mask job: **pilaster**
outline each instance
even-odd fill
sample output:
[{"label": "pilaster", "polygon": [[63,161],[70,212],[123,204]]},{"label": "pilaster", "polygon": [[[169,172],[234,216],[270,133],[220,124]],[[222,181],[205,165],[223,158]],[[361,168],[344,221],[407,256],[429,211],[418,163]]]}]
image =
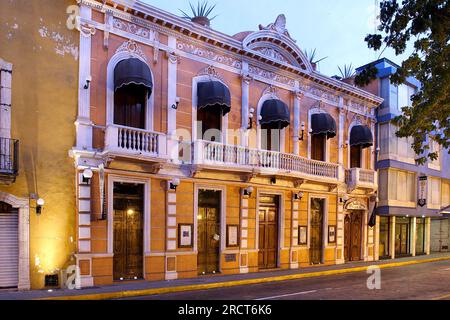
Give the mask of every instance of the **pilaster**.
[{"label": "pilaster", "polygon": [[299,269],[299,253],[298,249],[299,245],[298,237],[299,217],[300,199],[295,199],[293,194],[292,200],[292,204],[291,229],[292,227],[291,233],[290,256],[290,269]]},{"label": "pilaster", "polygon": [[[178,162],[178,137],[176,133],[177,127],[177,102],[179,102],[177,99],[177,73],[179,58],[175,53],[167,53],[168,63],[168,76],[167,115],[168,153],[170,159],[174,162]],[[177,41],[175,37],[169,36],[168,42],[168,46],[175,51]]]},{"label": "pilaster", "polygon": [[390,240],[389,245],[390,243],[390,247],[389,251],[391,259],[395,259],[395,237],[396,233],[395,232],[396,222],[396,218],[397,217],[393,216],[391,217],[390,218]]},{"label": "pilaster", "polygon": [[175,190],[171,190],[168,186],[166,194],[167,199],[166,222],[166,241],[165,274],[165,280],[173,280],[178,278],[177,269],[177,258],[176,254],[177,246],[177,220],[176,216],[177,208],[177,195]]},{"label": "pilaster", "polygon": [[294,153],[295,155],[299,155],[300,151],[300,140],[299,142],[300,135],[299,137],[300,129],[300,116],[301,100],[303,97],[303,93],[298,90],[297,90],[293,92],[294,96],[294,133],[293,137]]},{"label": "pilaster", "polygon": [[241,220],[240,232],[241,236],[240,245],[240,273],[248,273],[249,271],[248,262],[249,258],[248,253],[249,221],[249,196],[244,195],[243,189],[241,192],[241,208],[240,212]]}]

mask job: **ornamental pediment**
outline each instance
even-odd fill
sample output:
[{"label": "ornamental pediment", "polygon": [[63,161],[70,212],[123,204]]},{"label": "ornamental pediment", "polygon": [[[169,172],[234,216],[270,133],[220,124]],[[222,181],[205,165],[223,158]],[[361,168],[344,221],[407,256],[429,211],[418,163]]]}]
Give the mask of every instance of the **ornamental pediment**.
[{"label": "ornamental pediment", "polygon": [[312,72],[313,70],[311,63],[297,45],[295,40],[290,35],[286,27],[286,17],[283,15],[279,15],[274,23],[271,23],[266,26],[260,25],[258,31],[249,34],[243,41],[243,45],[244,49],[261,56],[268,58],[277,62],[290,65],[303,70],[306,72]]}]

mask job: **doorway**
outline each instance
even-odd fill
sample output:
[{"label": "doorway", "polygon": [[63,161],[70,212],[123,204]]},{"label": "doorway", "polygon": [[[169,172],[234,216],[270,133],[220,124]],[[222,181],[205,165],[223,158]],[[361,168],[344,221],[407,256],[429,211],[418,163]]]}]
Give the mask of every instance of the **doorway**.
[{"label": "doorway", "polygon": [[425,246],[425,219],[423,218],[417,218],[416,223],[416,255],[423,255],[426,253]]},{"label": "doorway", "polygon": [[278,226],[280,197],[276,195],[261,195],[259,199],[259,241],[258,264],[260,270],[277,268],[278,264]]},{"label": "doorway", "polygon": [[114,183],[113,204],[113,210],[114,214],[113,223],[114,227],[113,246],[114,253],[113,274],[114,280],[132,280],[143,279],[143,226],[144,196],[144,185],[140,184],[118,183]]},{"label": "doorway", "polygon": [[396,217],[395,240],[395,252],[396,256],[403,256],[410,255],[410,218],[400,217]]},{"label": "doorway", "polygon": [[197,222],[198,230],[197,243],[198,253],[197,260],[198,274],[200,275],[213,274],[220,272],[220,261],[221,219],[221,206],[222,192],[220,191],[206,190],[198,190],[198,211]]},{"label": "doorway", "polygon": [[0,202],[0,289],[9,288],[17,288],[19,281],[19,217],[18,210],[13,208],[12,206],[4,202]]},{"label": "doorway", "polygon": [[323,228],[324,220],[325,199],[311,198],[310,216],[311,214],[310,221],[310,264],[321,264],[323,256],[323,234],[324,226]]},{"label": "doorway", "polygon": [[360,146],[351,146],[350,149],[350,168],[361,168],[362,166],[362,147]]},{"label": "doorway", "polygon": [[348,213],[345,217],[344,224],[344,257],[346,262],[355,261],[360,261],[361,259],[362,230],[362,222],[363,212],[359,211],[353,211]]}]

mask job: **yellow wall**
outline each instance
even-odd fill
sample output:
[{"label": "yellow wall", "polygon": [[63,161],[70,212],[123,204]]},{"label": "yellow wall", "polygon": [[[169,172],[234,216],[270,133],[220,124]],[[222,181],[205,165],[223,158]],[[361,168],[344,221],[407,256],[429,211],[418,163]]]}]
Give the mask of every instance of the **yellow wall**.
[{"label": "yellow wall", "polygon": [[[0,191],[12,194],[19,197],[28,198],[30,193],[36,193],[47,201],[41,217],[37,217],[34,209],[30,209],[30,268],[32,288],[42,288],[44,284],[44,274],[49,273],[69,263],[71,254],[75,251],[75,243],[70,240],[75,239],[74,166],[67,153],[75,143],[75,121],[77,108],[78,54],[79,32],[68,30],[66,26],[67,15],[65,10],[69,6],[77,3],[73,0],[42,0],[38,1],[22,0],[0,1],[0,58],[13,64],[12,87],[12,128],[11,137],[20,140],[20,172],[16,182],[10,186],[0,186]],[[36,266],[36,260],[40,260],[40,266]]]}]

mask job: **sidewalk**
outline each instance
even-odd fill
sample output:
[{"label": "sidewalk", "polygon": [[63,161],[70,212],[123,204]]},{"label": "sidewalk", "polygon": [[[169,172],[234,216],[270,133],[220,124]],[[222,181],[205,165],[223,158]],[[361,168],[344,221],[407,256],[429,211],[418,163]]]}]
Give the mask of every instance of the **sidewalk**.
[{"label": "sidewalk", "polygon": [[382,268],[391,268],[423,263],[450,260],[450,253],[443,253],[426,256],[402,258],[393,260],[385,260],[374,262],[361,262],[342,265],[326,266],[319,266],[294,270],[273,271],[247,274],[228,275],[177,280],[151,282],[143,281],[127,283],[120,283],[108,286],[96,287],[79,290],[56,290],[52,292],[44,290],[39,290],[22,292],[12,291],[0,291],[0,300],[26,300],[39,299],[62,300],[112,299],[169,293],[185,291],[204,290],[216,288],[262,283],[282,281],[323,276],[366,271],[368,266],[372,266],[376,265]]}]

